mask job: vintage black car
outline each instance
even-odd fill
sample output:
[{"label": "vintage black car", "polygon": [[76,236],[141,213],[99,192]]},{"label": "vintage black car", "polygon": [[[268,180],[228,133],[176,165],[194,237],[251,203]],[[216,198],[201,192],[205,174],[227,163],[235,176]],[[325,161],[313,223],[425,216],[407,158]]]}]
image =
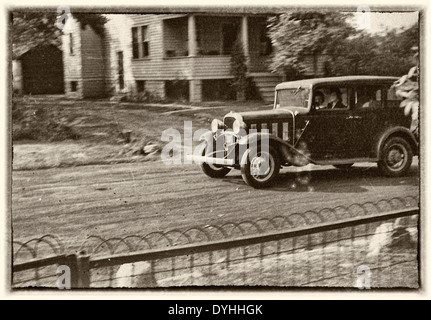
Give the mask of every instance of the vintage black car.
[{"label": "vintage black car", "polygon": [[[233,169],[240,169],[245,182],[256,188],[266,187],[273,182],[282,166],[303,166],[310,163],[318,165],[333,165],[338,168],[347,169],[355,163],[364,162],[376,162],[381,172],[388,176],[401,176],[409,170],[413,156],[418,154],[418,142],[410,130],[411,118],[404,115],[400,102],[392,85],[398,79],[393,77],[363,76],[338,77],[302,80],[282,83],[276,86],[274,106],[272,110],[236,113],[232,112],[225,115],[223,121],[215,119],[212,123],[212,131],[201,137],[203,143],[194,160],[200,163],[204,173],[213,178],[223,177]],[[263,141],[270,144],[265,148],[261,146]]]}]

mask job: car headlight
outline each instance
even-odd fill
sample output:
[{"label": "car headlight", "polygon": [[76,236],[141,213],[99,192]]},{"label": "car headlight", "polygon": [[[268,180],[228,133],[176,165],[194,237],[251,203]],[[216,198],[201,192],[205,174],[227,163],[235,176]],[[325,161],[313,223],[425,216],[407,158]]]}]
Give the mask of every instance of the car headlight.
[{"label": "car headlight", "polygon": [[239,134],[241,130],[245,130],[246,129],[246,125],[243,121],[235,120],[232,126],[232,129],[234,133],[238,135]]},{"label": "car headlight", "polygon": [[224,129],[224,123],[221,121],[217,119],[214,119],[211,123],[211,130],[214,134],[215,133],[220,129]]}]

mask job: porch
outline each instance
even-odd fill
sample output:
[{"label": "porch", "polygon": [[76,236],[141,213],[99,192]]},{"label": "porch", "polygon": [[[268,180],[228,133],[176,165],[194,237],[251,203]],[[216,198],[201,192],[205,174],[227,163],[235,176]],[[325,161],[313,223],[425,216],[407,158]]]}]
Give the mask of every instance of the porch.
[{"label": "porch", "polygon": [[193,59],[191,74],[192,78],[208,79],[217,78],[230,78],[230,56],[234,44],[238,39],[242,42],[247,62],[249,73],[268,72],[272,51],[271,42],[267,35],[266,16],[225,16],[203,15],[185,15],[183,16],[164,19],[162,24],[163,32],[163,56],[164,60],[198,57],[198,59]]}]

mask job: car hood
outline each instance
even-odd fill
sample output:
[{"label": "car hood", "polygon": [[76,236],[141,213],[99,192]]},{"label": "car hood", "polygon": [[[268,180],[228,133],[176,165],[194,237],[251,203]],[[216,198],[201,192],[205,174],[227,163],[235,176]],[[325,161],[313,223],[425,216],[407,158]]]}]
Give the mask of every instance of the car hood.
[{"label": "car hood", "polygon": [[309,110],[302,108],[281,108],[277,109],[257,111],[242,112],[238,113],[232,112],[225,116],[230,116],[235,117],[235,115],[238,115],[246,122],[257,119],[262,120],[278,118],[286,118],[291,117],[295,114],[302,113],[307,113]]}]

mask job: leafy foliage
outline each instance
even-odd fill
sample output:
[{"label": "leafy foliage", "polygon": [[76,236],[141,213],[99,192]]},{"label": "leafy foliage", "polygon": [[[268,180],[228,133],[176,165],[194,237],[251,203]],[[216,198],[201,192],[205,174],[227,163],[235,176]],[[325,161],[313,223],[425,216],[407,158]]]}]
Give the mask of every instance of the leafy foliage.
[{"label": "leafy foliage", "polygon": [[11,29],[13,49],[13,54],[14,58],[21,55],[23,53],[32,48],[42,44],[53,44],[60,48],[61,46],[61,40],[60,38],[61,32],[55,25],[57,14],[55,11],[51,12],[24,12],[16,11],[11,14]]},{"label": "leafy foliage", "polygon": [[312,54],[324,57],[324,76],[361,75],[381,75],[400,76],[408,72],[410,56],[410,49],[414,46],[418,46],[419,36],[419,29],[417,24],[406,30],[399,32],[392,30],[382,34],[372,34],[365,31],[357,31],[348,21],[351,15],[343,13],[330,11],[296,11],[285,13],[269,20],[269,33],[275,48],[275,54],[272,65],[272,70],[284,72],[290,79],[301,78],[307,66],[306,56]]},{"label": "leafy foliage", "polygon": [[418,36],[419,32],[417,24],[402,32],[390,31],[384,34],[371,35],[370,33],[362,32],[353,37],[346,39],[340,48],[342,55],[331,54],[332,75],[375,75],[400,76],[407,73],[411,64],[411,48],[418,45]]},{"label": "leafy foliage", "polygon": [[[13,53],[13,59],[24,53],[28,50],[42,44],[52,44],[61,49],[61,31],[55,24],[58,15],[56,11],[54,10],[50,12],[16,11],[11,14],[11,22]],[[88,13],[73,13],[73,17],[77,19],[80,22],[82,27],[90,25],[96,33],[103,36],[104,25],[107,21],[106,17],[100,14]]]},{"label": "leafy foliage", "polygon": [[[419,97],[419,69],[418,64],[410,69],[408,73],[400,78],[394,85],[398,96],[404,98],[400,105],[401,108],[404,108],[404,112],[406,116],[412,116],[412,125],[411,130],[419,141],[419,108],[420,104]],[[418,52],[415,56],[417,58],[418,56]]]},{"label": "leafy foliage", "polygon": [[81,27],[83,28],[87,25],[91,26],[94,31],[98,34],[102,36],[104,35],[104,25],[107,21],[106,17],[100,14],[92,13],[73,13],[73,17],[81,23]]},{"label": "leafy foliage", "polygon": [[247,75],[247,70],[246,59],[241,41],[236,41],[232,49],[231,58],[231,73],[234,78],[233,79],[231,84],[236,91],[238,96],[238,100],[245,100],[245,92],[248,86]]},{"label": "leafy foliage", "polygon": [[340,13],[333,11],[326,11],[294,11],[271,18],[269,22],[269,35],[275,47],[275,54],[272,65],[272,70],[282,71],[300,76],[304,71],[307,66],[305,60],[305,56],[311,54],[318,54],[338,52],[338,50],[343,41],[354,33],[354,29],[345,21],[350,15]]}]

